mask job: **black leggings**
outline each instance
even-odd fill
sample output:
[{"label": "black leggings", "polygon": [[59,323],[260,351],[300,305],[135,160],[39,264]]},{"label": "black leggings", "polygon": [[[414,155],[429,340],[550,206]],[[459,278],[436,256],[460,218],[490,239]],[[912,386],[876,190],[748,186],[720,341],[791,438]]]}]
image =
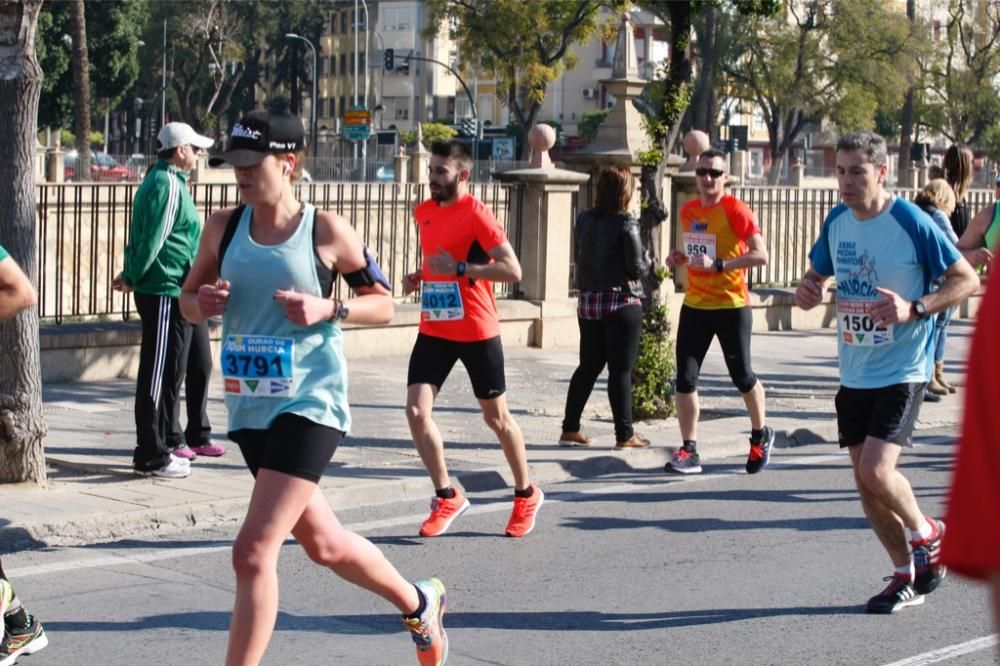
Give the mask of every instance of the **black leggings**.
[{"label": "black leggings", "polygon": [[632,424],[631,378],[632,368],[637,357],[642,320],[642,307],[630,304],[599,320],[578,319],[580,330],[579,364],[570,381],[564,415],[563,432],[576,432],[580,430],[580,417],[598,377],[607,364],[608,370],[608,394],[614,421],[616,440],[623,443],[634,435]]},{"label": "black leggings", "polygon": [[750,342],[752,326],[752,314],[749,307],[713,310],[698,309],[683,305],[680,313],[676,346],[677,372],[676,392],[686,394],[695,392],[702,363],[714,337],[718,336],[730,377],[740,393],[745,393],[754,388],[757,378],[752,369],[750,355]]}]

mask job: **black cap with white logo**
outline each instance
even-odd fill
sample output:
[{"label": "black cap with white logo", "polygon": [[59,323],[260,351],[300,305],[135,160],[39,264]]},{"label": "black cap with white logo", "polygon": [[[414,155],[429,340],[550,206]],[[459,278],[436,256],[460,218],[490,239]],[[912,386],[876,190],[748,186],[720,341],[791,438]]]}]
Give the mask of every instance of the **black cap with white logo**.
[{"label": "black cap with white logo", "polygon": [[242,118],[233,126],[224,152],[209,158],[209,165],[215,167],[227,163],[240,167],[249,167],[257,164],[269,154],[295,152],[305,148],[304,129],[300,118],[291,113],[286,107],[274,107],[268,110],[260,110],[251,112]]}]

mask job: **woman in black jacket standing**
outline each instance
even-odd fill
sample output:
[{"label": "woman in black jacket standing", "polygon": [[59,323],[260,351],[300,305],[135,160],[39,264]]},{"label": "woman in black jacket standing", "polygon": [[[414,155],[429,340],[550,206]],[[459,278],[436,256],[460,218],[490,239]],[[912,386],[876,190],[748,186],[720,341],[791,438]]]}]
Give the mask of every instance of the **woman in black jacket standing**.
[{"label": "woman in black jacket standing", "polygon": [[564,446],[588,446],[593,440],[581,431],[580,421],[583,409],[601,372],[608,366],[608,394],[613,416],[617,449],[649,447],[649,441],[637,435],[632,427],[631,381],[632,368],[637,356],[643,315],[641,301],[644,294],[640,278],[649,268],[641,243],[637,218],[627,213],[635,188],[635,180],[627,167],[609,167],[598,176],[595,206],[577,216],[575,231],[575,285],[578,290],[578,319],[580,330],[579,364],[570,381],[566,403],[560,444]]}]

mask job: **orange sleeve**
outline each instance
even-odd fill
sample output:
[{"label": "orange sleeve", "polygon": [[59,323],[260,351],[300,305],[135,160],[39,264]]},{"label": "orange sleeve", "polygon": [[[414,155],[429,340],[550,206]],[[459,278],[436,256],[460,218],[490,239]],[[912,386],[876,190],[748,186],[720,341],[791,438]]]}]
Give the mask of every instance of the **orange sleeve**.
[{"label": "orange sleeve", "polygon": [[474,236],[484,250],[489,252],[505,242],[507,237],[502,226],[488,206],[477,200],[473,210],[473,218]]},{"label": "orange sleeve", "polygon": [[752,235],[762,233],[757,220],[756,215],[746,204],[732,196],[725,198],[724,204],[726,208],[727,216],[733,231],[740,240],[746,242]]}]

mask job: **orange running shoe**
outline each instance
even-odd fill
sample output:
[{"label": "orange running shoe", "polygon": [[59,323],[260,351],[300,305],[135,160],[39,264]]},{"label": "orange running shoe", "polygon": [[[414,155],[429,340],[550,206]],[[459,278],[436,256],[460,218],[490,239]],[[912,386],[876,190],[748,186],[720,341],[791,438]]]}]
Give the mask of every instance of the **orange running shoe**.
[{"label": "orange running shoe", "polygon": [[403,622],[416,645],[418,662],[422,666],[444,666],[448,655],[448,639],[443,624],[443,618],[446,608],[446,592],[443,583],[437,577],[419,581],[415,585],[426,600],[426,609],[419,617],[413,618],[404,617]]},{"label": "orange running shoe", "polygon": [[454,520],[470,507],[470,502],[456,489],[454,498],[440,498],[435,496],[431,501],[431,512],[429,517],[425,520],[420,529],[419,534],[425,537],[433,537],[441,535],[447,531]]},{"label": "orange running shoe", "polygon": [[534,529],[536,515],[538,510],[544,502],[544,494],[536,484],[530,484],[534,491],[530,497],[524,498],[515,496],[513,510],[505,532],[508,537],[524,537]]}]

